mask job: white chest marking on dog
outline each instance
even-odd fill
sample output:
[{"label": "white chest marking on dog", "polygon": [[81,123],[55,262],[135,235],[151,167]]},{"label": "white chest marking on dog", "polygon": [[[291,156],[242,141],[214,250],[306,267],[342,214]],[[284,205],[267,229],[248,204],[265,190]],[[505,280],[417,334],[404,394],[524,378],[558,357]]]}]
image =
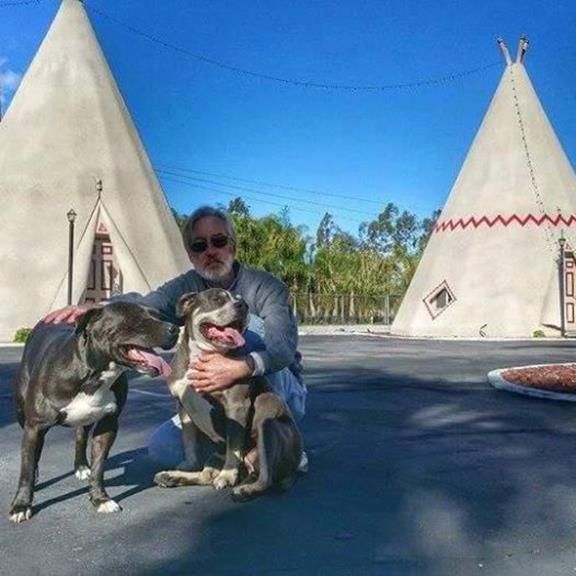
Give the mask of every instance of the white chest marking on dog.
[{"label": "white chest marking on dog", "polygon": [[[172,395],[177,398],[181,398],[186,390],[191,384],[185,374],[183,377],[172,382],[169,388]],[[189,348],[188,365],[197,360],[201,353],[201,351],[198,347],[195,340],[189,338]],[[195,372],[195,370],[187,367],[186,373]]]},{"label": "white chest marking on dog", "polygon": [[103,418],[104,416],[115,413],[117,409],[116,398],[110,388],[122,372],[126,370],[124,367],[119,367],[113,362],[111,362],[108,369],[102,372],[99,379],[102,385],[92,394],[88,394],[81,392],[75,396],[71,402],[61,410],[66,413],[64,423],[71,426],[78,426],[92,424]]}]

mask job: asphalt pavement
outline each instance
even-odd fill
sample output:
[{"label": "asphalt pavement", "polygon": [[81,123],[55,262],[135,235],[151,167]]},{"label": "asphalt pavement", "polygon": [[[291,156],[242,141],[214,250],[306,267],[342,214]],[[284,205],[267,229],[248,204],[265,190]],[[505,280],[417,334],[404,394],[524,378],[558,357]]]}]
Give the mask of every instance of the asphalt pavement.
[{"label": "asphalt pavement", "polygon": [[281,576],[352,576],[559,575],[576,574],[576,404],[531,398],[495,390],[487,384],[486,372],[501,367],[576,360],[576,341],[445,341],[399,339],[381,335],[305,335],[300,338],[309,389],[308,414],[302,425],[311,468],[287,494],[267,496],[247,503],[232,503],[229,492],[202,488],[159,489],[151,483],[156,470],[145,454],[147,441],[154,428],[173,414],[174,404],[160,379],[132,378],[131,389],[106,474],[108,490],[125,510],[119,514],[97,515],[87,500],[87,487],[73,476],[73,430],[60,427],[49,432],[41,464],[32,520],[16,526],[8,521],[7,512],[17,484],[21,432],[14,419],[10,383],[20,359],[21,348],[0,346],[0,574],[14,576],[122,575]]}]

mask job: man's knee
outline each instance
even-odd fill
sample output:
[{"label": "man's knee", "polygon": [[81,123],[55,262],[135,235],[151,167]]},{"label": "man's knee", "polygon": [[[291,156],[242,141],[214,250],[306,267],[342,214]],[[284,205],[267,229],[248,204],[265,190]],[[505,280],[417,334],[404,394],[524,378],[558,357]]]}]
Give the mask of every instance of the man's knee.
[{"label": "man's knee", "polygon": [[163,468],[175,468],[184,458],[184,452],[182,442],[182,433],[180,419],[178,415],[172,418],[161,425],[151,434],[148,445],[148,456],[155,464]]},{"label": "man's knee", "polygon": [[306,412],[306,405],[307,389],[304,383],[299,380],[289,368],[285,368],[277,372],[266,375],[268,382],[271,387],[288,405],[294,417],[297,421],[301,420],[304,416]]}]

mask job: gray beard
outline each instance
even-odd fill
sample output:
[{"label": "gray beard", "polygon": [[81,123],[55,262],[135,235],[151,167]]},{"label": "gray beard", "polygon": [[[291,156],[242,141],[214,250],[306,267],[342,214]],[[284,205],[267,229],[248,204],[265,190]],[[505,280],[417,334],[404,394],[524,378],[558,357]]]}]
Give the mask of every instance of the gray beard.
[{"label": "gray beard", "polygon": [[230,277],[233,268],[233,264],[234,260],[232,258],[230,261],[224,263],[215,270],[201,270],[196,267],[196,272],[205,280],[211,283],[218,284]]}]

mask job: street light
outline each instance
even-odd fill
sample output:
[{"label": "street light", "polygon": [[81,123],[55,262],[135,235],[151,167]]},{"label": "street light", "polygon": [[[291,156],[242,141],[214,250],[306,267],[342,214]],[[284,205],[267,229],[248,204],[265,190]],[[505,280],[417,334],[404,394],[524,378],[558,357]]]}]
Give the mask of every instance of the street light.
[{"label": "street light", "polygon": [[73,209],[70,209],[67,214],[67,218],[69,223],[69,247],[68,270],[68,296],[67,301],[68,305],[72,305],[73,265],[74,235],[74,224],[77,214]]},{"label": "street light", "polygon": [[566,239],[563,234],[561,230],[561,234],[558,240],[559,248],[559,271],[560,279],[559,277],[560,291],[561,317],[561,336],[565,338],[565,280],[564,257],[564,253],[565,249]]}]

